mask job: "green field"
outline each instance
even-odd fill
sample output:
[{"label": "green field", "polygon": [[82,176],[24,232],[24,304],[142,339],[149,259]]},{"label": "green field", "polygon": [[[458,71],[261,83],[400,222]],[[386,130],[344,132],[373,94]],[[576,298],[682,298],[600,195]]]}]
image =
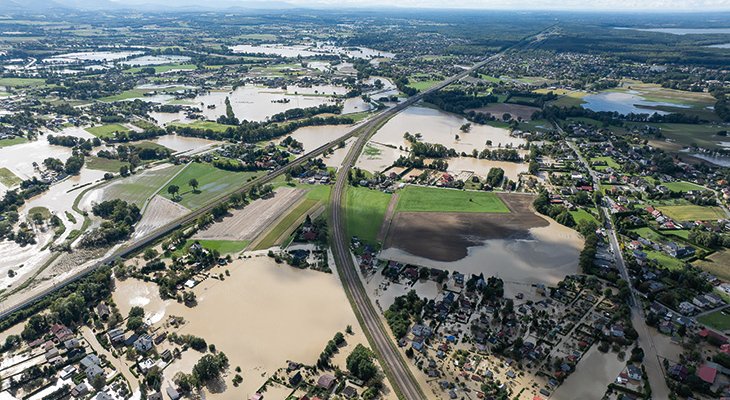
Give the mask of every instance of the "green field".
[{"label": "green field", "polygon": [[185,242],[185,249],[189,248],[194,242],[198,242],[205,248],[211,250],[216,250],[222,255],[230,254],[239,252],[244,250],[250,243],[250,241],[216,240],[190,239]]},{"label": "green field", "polygon": [[7,168],[3,167],[0,170],[0,183],[9,188],[10,188],[21,183],[23,180],[18,177],[11,171]]},{"label": "green field", "polygon": [[51,213],[48,208],[39,206],[40,207],[34,207],[29,210],[28,211],[28,215],[32,215],[37,213],[41,214],[44,220],[46,220],[50,218],[51,217]]},{"label": "green field", "polygon": [[295,225],[299,219],[303,217],[307,212],[321,202],[311,198],[306,198],[293,209],[286,214],[273,228],[269,230],[263,238],[257,245],[255,250],[266,249],[281,244],[279,240],[284,233]]},{"label": "green field", "polygon": [[11,146],[28,142],[28,139],[27,139],[23,137],[17,137],[17,136],[11,139],[4,139],[0,140],[0,148]]},{"label": "green field", "polygon": [[700,322],[720,331],[730,330],[730,312],[725,310],[719,310],[712,313],[698,317],[697,320]]},{"label": "green field", "polygon": [[[192,210],[199,208],[211,200],[219,196],[245,184],[249,178],[255,176],[256,172],[232,172],[216,168],[210,164],[206,163],[191,163],[167,185],[159,189],[159,194],[172,200],[172,195],[168,193],[167,188],[172,185],[177,185],[180,189],[178,195],[180,204]],[[197,192],[193,193],[192,189],[189,185],[189,181],[194,178],[200,183]]]},{"label": "green field", "polygon": [[694,144],[700,147],[711,149],[719,148],[718,141],[727,141],[727,137],[716,136],[716,133],[727,128],[716,124],[689,124],[667,123],[633,123],[626,126],[642,126],[647,125],[661,129],[662,134],[667,138],[675,141],[678,147],[687,146]]},{"label": "green field", "polygon": [[670,190],[676,192],[700,191],[706,189],[705,187],[689,182],[679,181],[677,182],[670,182],[662,183],[662,185],[666,187]]},{"label": "green field", "polygon": [[0,78],[0,86],[11,87],[26,87],[39,86],[45,84],[45,79],[35,78]]},{"label": "green field", "polygon": [[408,186],[401,191],[396,210],[406,212],[480,212],[503,213],[509,212],[508,208],[496,194],[489,192],[481,192],[463,191],[448,189],[443,189],[428,187]]},{"label": "green field", "polygon": [[85,158],[85,164],[89,169],[98,170],[115,173],[118,173],[121,167],[124,165],[130,166],[128,163],[113,159],[102,158],[100,157],[90,156]]},{"label": "green field", "polygon": [[[175,165],[164,168],[151,170],[138,171],[135,175],[120,180],[116,180],[104,190],[104,200],[109,200],[119,198],[126,201],[134,203],[141,207],[144,203],[146,199],[150,197],[160,190],[162,185],[174,175],[178,171],[184,167],[184,165]],[[187,190],[187,183],[180,190]]]},{"label": "green field", "polygon": [[672,257],[665,253],[660,251],[650,250],[645,250],[648,259],[656,260],[661,267],[671,270],[684,268],[684,263],[682,260]]},{"label": "green field", "polygon": [[176,127],[188,127],[196,129],[209,130],[216,132],[225,132],[229,128],[233,128],[236,126],[220,124],[216,122],[210,121],[196,121],[188,124],[178,123],[173,123],[169,125]]},{"label": "green field", "polygon": [[347,187],[346,200],[347,231],[350,236],[356,236],[362,240],[371,243],[375,243],[379,232],[383,223],[388,206],[391,200],[392,195],[380,191],[359,187],[351,187]]},{"label": "green field", "polygon": [[[589,160],[591,164],[598,162],[601,162],[606,163],[606,166],[611,168],[615,170],[620,170],[620,166],[612,157],[606,156],[602,156],[604,157],[596,157],[592,158]],[[594,167],[594,169],[599,170],[599,169]]]},{"label": "green field", "polygon": [[658,207],[657,209],[674,220],[681,221],[694,221],[699,220],[704,221],[722,219],[727,217],[721,208],[709,206],[689,205],[674,205],[670,206],[666,206]]},{"label": "green field", "polygon": [[105,125],[95,126],[86,128],[85,130],[95,136],[101,138],[113,138],[115,132],[124,133],[131,131],[120,124],[107,124]]}]

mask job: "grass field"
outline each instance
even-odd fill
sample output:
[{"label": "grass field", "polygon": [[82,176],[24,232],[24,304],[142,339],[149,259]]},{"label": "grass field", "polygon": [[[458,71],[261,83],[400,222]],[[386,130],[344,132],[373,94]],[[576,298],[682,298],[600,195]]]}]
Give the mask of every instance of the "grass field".
[{"label": "grass field", "polygon": [[[592,158],[589,160],[591,164],[598,162],[605,163],[607,167],[609,167],[615,170],[620,170],[621,168],[619,164],[611,157],[607,156],[603,156],[601,157],[596,157]],[[599,169],[597,168],[593,168],[597,170]]]},{"label": "grass field", "polygon": [[684,262],[681,260],[670,256],[665,253],[659,251],[651,250],[646,250],[647,258],[653,260],[655,260],[659,263],[660,267],[671,270],[684,268]]},{"label": "grass field", "polygon": [[21,183],[23,181],[18,177],[11,171],[7,168],[3,167],[0,170],[0,183],[1,183],[8,188],[10,188]]},{"label": "grass field", "polygon": [[726,218],[726,216],[722,209],[718,207],[691,205],[675,205],[669,206],[658,207],[658,210],[671,218],[679,221],[714,220]]},{"label": "grass field", "polygon": [[216,250],[222,255],[224,255],[239,252],[245,249],[250,243],[250,241],[216,240],[187,240],[185,246],[186,249],[190,247],[196,241],[200,243],[204,248],[212,250]]},{"label": "grass field", "polygon": [[705,190],[705,187],[689,182],[679,181],[677,182],[670,182],[662,183],[662,185],[666,187],[670,190],[676,192],[689,192],[687,191]]},{"label": "grass field", "polygon": [[[559,97],[548,104],[560,107],[564,107],[579,106],[586,102],[582,99],[589,93],[581,91],[569,91],[558,89],[552,91]],[[538,89],[534,92],[541,93],[546,93],[550,91],[546,89]]]},{"label": "grass field", "polygon": [[45,84],[45,79],[35,78],[0,78],[0,86],[11,87],[26,87],[39,86]]},{"label": "grass field", "polygon": [[107,124],[86,128],[85,130],[95,136],[101,138],[113,138],[115,132],[123,133],[131,131],[125,127],[120,124]]},{"label": "grass field", "polygon": [[725,310],[719,310],[712,313],[703,316],[697,317],[698,321],[720,331],[730,330],[730,312]]},{"label": "grass field", "polygon": [[347,232],[351,236],[356,236],[362,240],[371,243],[375,243],[386,213],[392,195],[380,191],[359,187],[348,187],[346,197]]},{"label": "grass field", "polygon": [[693,264],[701,269],[710,273],[725,281],[730,281],[730,250],[725,249],[716,252],[707,257],[703,260],[696,260]]},{"label": "grass field", "polygon": [[582,208],[575,211],[570,211],[570,213],[573,217],[576,223],[577,223],[581,221],[593,222],[597,224],[598,225],[600,225],[598,221],[594,215]]},{"label": "grass field", "polygon": [[91,156],[85,158],[85,164],[89,169],[98,170],[115,173],[119,173],[120,168],[124,165],[130,166],[128,163],[117,160]]},{"label": "grass field", "polygon": [[23,137],[17,137],[17,136],[11,139],[4,139],[0,140],[0,148],[11,146],[28,142],[28,139],[27,139]]},{"label": "grass field", "polygon": [[279,240],[284,233],[295,225],[298,220],[304,216],[307,212],[315,207],[320,201],[310,198],[306,198],[293,209],[288,212],[273,228],[269,230],[261,241],[256,245],[256,250],[269,248],[281,244]]},{"label": "grass field", "polygon": [[174,123],[170,124],[171,126],[182,127],[188,127],[196,129],[211,130],[215,132],[225,132],[229,128],[235,127],[231,125],[226,125],[211,121],[196,121],[188,124],[178,123]]},{"label": "grass field", "polygon": [[496,194],[489,192],[471,192],[448,189],[442,189],[427,187],[408,186],[401,191],[396,210],[407,212],[481,212],[504,213],[510,212],[508,208]]},{"label": "grass field", "polygon": [[34,207],[29,210],[28,211],[28,215],[32,216],[33,215],[37,213],[41,214],[44,220],[46,220],[50,218],[51,217],[51,213],[48,208],[39,206],[40,207]]},{"label": "grass field", "polygon": [[134,203],[141,207],[146,199],[150,197],[160,190],[162,185],[174,175],[178,171],[184,167],[184,165],[175,165],[166,168],[150,171],[141,171],[130,177],[112,184],[108,188],[104,190],[104,200],[109,200],[119,198],[126,201]]},{"label": "grass field", "polygon": [[687,146],[694,144],[700,147],[711,149],[719,148],[718,141],[727,141],[726,137],[717,136],[716,133],[727,128],[720,125],[710,123],[706,124],[686,124],[664,123],[630,123],[626,126],[642,126],[647,125],[661,129],[662,134],[667,138],[675,141],[678,145]]},{"label": "grass field", "polygon": [[[166,189],[171,185],[177,185],[180,189],[178,195],[180,204],[192,210],[197,209],[212,199],[241,186],[246,183],[248,179],[256,175],[256,172],[232,172],[219,169],[207,163],[191,163],[167,185],[159,189],[159,194],[172,200],[172,196]],[[189,181],[194,178],[200,183],[197,192],[193,193],[192,189],[189,185]]]}]

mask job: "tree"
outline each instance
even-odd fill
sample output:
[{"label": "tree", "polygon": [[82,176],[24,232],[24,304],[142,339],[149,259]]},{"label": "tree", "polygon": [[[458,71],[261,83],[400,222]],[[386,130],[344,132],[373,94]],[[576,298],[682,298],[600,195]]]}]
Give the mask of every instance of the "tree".
[{"label": "tree", "polygon": [[367,382],[376,376],[377,372],[377,368],[374,362],[374,355],[371,350],[359,343],[345,361],[348,369],[354,376],[363,381]]},{"label": "tree", "polygon": [[192,188],[194,193],[197,193],[197,188],[199,187],[199,183],[196,178],[191,178],[188,184]]},{"label": "tree", "polygon": [[126,165],[122,165],[119,170],[120,175],[123,177],[125,177],[129,175],[129,167]]},{"label": "tree", "polygon": [[210,382],[219,379],[222,373],[228,367],[228,358],[222,351],[217,354],[206,354],[197,362],[193,368],[193,376],[198,383],[202,385]]},{"label": "tree", "polygon": [[170,185],[167,190],[170,195],[172,195],[172,196],[174,200],[178,198],[177,194],[179,191],[179,186],[175,185]]}]

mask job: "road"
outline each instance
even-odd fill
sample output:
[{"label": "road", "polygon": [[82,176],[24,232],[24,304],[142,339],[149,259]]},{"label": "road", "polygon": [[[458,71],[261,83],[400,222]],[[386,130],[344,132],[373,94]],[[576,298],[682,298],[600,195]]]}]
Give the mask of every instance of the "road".
[{"label": "road", "polygon": [[[632,310],[631,315],[632,324],[638,335],[637,343],[644,351],[645,355],[643,361],[652,391],[652,397],[658,399],[668,399],[671,392],[667,385],[659,355],[649,329],[646,323],[642,302],[637,301],[634,289],[628,273],[613,222],[607,208],[602,205],[597,205],[603,214],[606,224],[606,231],[611,249],[615,257],[616,265],[623,279],[628,283],[630,290],[629,304]],[[579,160],[588,170],[593,180],[594,190],[600,190],[598,183],[600,182],[596,172],[591,167],[579,151],[574,142],[566,139],[566,143],[576,154]],[[560,132],[564,133],[558,124],[554,124]]]}]

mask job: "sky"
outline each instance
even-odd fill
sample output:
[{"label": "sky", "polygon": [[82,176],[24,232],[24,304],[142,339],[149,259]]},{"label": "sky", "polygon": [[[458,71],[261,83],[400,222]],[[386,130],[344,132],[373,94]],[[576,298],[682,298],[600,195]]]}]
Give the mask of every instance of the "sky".
[{"label": "sky", "polygon": [[[294,0],[280,0],[281,3],[287,3],[294,6],[313,7],[354,7],[358,8],[379,7],[424,8],[496,9],[501,10],[560,10],[653,11],[670,12],[693,11],[730,11],[730,0],[452,0],[446,1],[438,0]],[[202,3],[208,6],[214,5],[228,7],[238,4],[245,5],[253,3],[267,4],[266,0],[207,0]],[[162,0],[111,0],[119,3],[136,4],[159,4]],[[175,3],[186,3],[189,1],[179,0]]]}]

